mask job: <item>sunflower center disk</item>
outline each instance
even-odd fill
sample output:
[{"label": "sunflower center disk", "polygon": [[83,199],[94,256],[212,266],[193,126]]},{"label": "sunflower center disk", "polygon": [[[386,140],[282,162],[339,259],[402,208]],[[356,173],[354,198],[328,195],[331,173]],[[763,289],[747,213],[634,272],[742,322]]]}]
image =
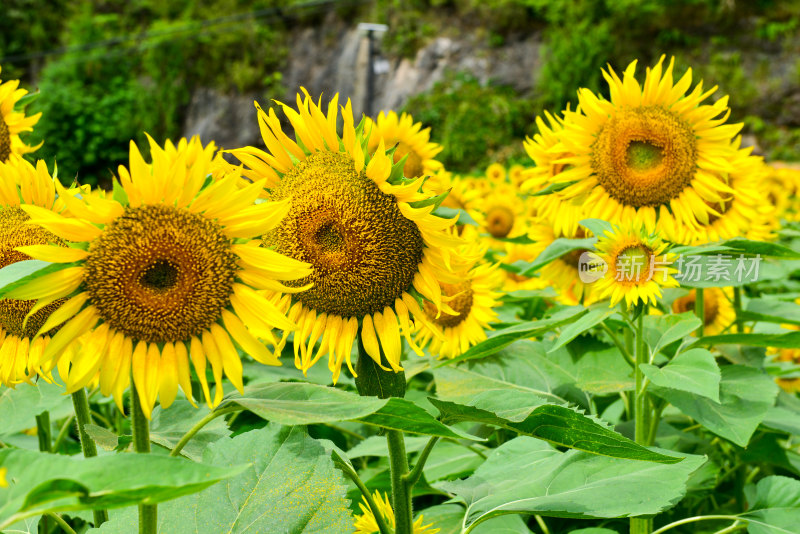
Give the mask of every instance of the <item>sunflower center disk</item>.
[{"label": "sunflower center disk", "polygon": [[636,284],[649,281],[651,277],[650,268],[650,260],[652,253],[650,250],[642,246],[632,246],[622,251],[618,256],[616,268],[618,277],[622,283]]},{"label": "sunflower center disk", "polygon": [[133,338],[150,342],[169,342],[186,341],[200,334],[219,318],[222,309],[228,305],[237,268],[235,255],[230,248],[230,242],[216,223],[197,214],[170,206],[147,205],[134,208],[126,208],[124,214],[107,225],[102,235],[92,243],[86,263],[85,287],[103,319],[113,328]]},{"label": "sunflower center disk", "polygon": [[292,199],[292,208],[278,227],[264,237],[264,244],[283,254],[313,264],[314,272],[304,279],[285,283],[297,286],[313,282],[313,288],[295,295],[297,299],[310,309],[343,317],[360,317],[382,311],[410,288],[423,256],[424,243],[417,225],[401,214],[394,197],[384,193],[364,173],[356,174],[353,160],[345,154],[319,152],[310,156],[283,177],[280,184],[273,192],[273,200]]},{"label": "sunflower center disk", "polygon": [[11,146],[10,131],[7,124],[0,115],[0,162],[5,162],[9,159],[11,152]]},{"label": "sunflower center disk", "polygon": [[[716,295],[712,291],[707,290],[704,295],[704,325],[709,327],[715,320],[719,312],[719,306]],[[693,289],[690,294],[684,297],[680,297],[673,302],[673,311],[676,313],[683,313],[695,310],[696,302],[696,293]]]},{"label": "sunflower center disk", "polygon": [[442,312],[437,319],[437,312],[436,308],[432,303],[425,301],[424,306],[424,310],[431,321],[442,327],[455,327],[462,323],[469,315],[473,302],[473,291],[471,287],[471,283],[469,280],[459,284],[451,284],[441,283],[442,290],[444,295],[455,298],[447,303],[460,315],[450,315]]},{"label": "sunflower center disk", "polygon": [[658,106],[644,106],[624,110],[610,120],[602,129],[592,148],[591,162],[599,183],[612,197],[622,204],[636,207],[655,206],[667,204],[689,186],[695,174],[697,159],[697,139],[690,125],[686,121],[670,111]]},{"label": "sunflower center disk", "polygon": [[[30,217],[18,207],[5,207],[0,210],[0,268],[32,258],[13,249],[20,246],[53,243],[66,245],[61,239],[39,226],[25,224]],[[27,324],[23,327],[24,319],[36,304],[35,300],[18,300],[2,299],[0,303],[0,328],[18,337],[33,337],[45,322],[51,313],[63,303],[65,299],[60,299],[38,311],[28,319]],[[55,333],[55,328],[50,334]],[[4,124],[1,118],[0,124]]]},{"label": "sunflower center disk", "polygon": [[513,228],[515,218],[512,210],[504,206],[493,206],[486,212],[486,224],[488,232],[495,238],[501,239],[507,237]]}]

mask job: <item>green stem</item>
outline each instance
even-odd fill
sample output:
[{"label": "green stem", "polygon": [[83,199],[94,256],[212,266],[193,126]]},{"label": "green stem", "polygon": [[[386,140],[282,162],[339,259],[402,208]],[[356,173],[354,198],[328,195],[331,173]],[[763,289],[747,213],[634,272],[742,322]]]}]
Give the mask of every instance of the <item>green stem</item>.
[{"label": "green stem", "polygon": [[75,417],[73,415],[68,417],[62,425],[57,436],[55,441],[52,447],[52,451],[57,453],[59,451],[62,444],[68,434],[70,428]]},{"label": "green stem", "polygon": [[[79,438],[84,457],[88,458],[97,456],[97,446],[85,430],[85,425],[92,424],[89,402],[84,388],[82,388],[72,393],[72,397]],[[98,527],[108,520],[108,515],[107,511],[103,509],[93,510],[94,526]]]},{"label": "green stem", "polygon": [[741,291],[742,287],[734,287],[734,302],[733,302],[736,313],[736,318],[735,322],[736,326],[736,333],[743,333],[744,331],[743,321],[740,317],[740,313],[742,305]]},{"label": "green stem", "polygon": [[[149,421],[145,416],[142,410],[138,393],[135,385],[131,385],[131,421],[132,437],[134,449],[137,453],[150,453]],[[151,505],[141,504],[139,507],[139,534],[157,534],[157,505]]]},{"label": "green stem", "polygon": [[386,523],[384,515],[375,502],[369,490],[352,467],[348,464],[343,462],[335,462],[335,465],[357,486],[364,498],[374,517],[379,530],[379,534],[393,534],[393,532]]},{"label": "green stem", "polygon": [[413,534],[413,516],[410,486],[406,483],[409,470],[404,440],[403,433],[397,430],[386,430],[386,434],[390,460],[392,489],[392,503],[395,516],[395,534]]},{"label": "green stem", "polygon": [[601,323],[600,325],[604,331],[608,334],[612,341],[616,346],[628,364],[632,367],[635,365],[631,354],[614,333],[606,323]]},{"label": "green stem", "polygon": [[420,454],[414,467],[408,474],[406,477],[406,484],[410,493],[414,485],[418,482],[422,475],[425,464],[433,448],[438,441],[439,438],[434,436],[430,438],[424,449]]},{"label": "green stem", "polygon": [[[635,442],[644,446],[648,444],[650,419],[649,414],[650,407],[646,391],[645,378],[640,366],[648,362],[648,353],[643,334],[643,322],[645,313],[643,311],[636,320],[633,343],[635,363],[634,372],[635,380],[634,403],[635,437]],[[652,527],[652,518],[632,517],[630,521],[630,534],[650,534]]]},{"label": "green stem", "polygon": [[696,288],[695,290],[696,294],[695,305],[694,307],[696,316],[701,320],[700,325],[697,330],[697,338],[703,337],[704,333],[705,314],[704,309],[704,292],[703,288]]},{"label": "green stem", "polygon": [[45,516],[52,519],[68,534],[76,534],[75,530],[58,514],[49,512],[45,512]]},{"label": "green stem", "polygon": [[186,444],[206,425],[218,417],[226,415],[233,412],[237,412],[243,410],[240,406],[233,404],[224,408],[218,409],[210,413],[193,426],[181,439],[172,451],[171,450],[170,456],[178,456]]},{"label": "green stem", "polygon": [[673,528],[689,523],[707,520],[727,520],[738,521],[742,519],[740,517],[728,515],[710,515],[706,516],[698,516],[682,519],[669,524],[651,533],[654,534],[661,534]]},{"label": "green stem", "polygon": [[45,411],[35,417],[37,425],[37,436],[39,444],[39,450],[43,452],[51,452],[51,428],[49,412]]}]

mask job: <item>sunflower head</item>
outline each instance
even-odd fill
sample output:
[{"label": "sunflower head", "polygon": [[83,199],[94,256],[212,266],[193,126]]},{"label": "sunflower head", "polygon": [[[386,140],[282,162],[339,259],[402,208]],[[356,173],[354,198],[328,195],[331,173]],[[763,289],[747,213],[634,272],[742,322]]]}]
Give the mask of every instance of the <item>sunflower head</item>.
[{"label": "sunflower head", "polygon": [[380,115],[368,136],[369,121],[355,124],[350,101],[341,110],[344,126],[341,136],[336,127],[340,111],[336,94],[324,112],[307,94],[298,95],[296,108],[280,104],[294,129],[295,141],[284,134],[275,111],[257,109],[268,153],[250,147],[231,151],[249,166],[252,177],[264,173],[269,179],[269,197],[288,204],[288,212],[276,227],[262,237],[264,246],[313,266],[312,274],[289,284],[312,287],[279,302],[300,328],[294,337],[295,363],[305,373],[322,355],[329,354],[328,366],[337,381],[343,362],[354,372],[349,356],[356,336],[360,335],[366,352],[380,365],[386,360],[393,371],[400,371],[401,333],[418,350],[410,338],[414,327],[411,317],[424,316],[423,301],[431,301],[439,311],[444,307],[439,284],[456,280],[450,272],[463,262],[449,250],[460,241],[452,230],[455,221],[438,217],[432,212],[445,196],[433,196],[421,190],[424,179],[405,179],[404,165],[387,146],[386,136],[374,137],[384,124],[408,124],[410,116]]},{"label": "sunflower head", "polygon": [[[137,146],[131,142],[130,167],[119,167],[119,179],[111,198],[94,195],[69,196],[57,182],[56,188],[73,220],[38,207],[22,206],[32,221],[69,243],[71,247],[17,247],[17,251],[64,266],[12,291],[9,297],[67,299],[39,330],[41,334],[59,322],[66,322],[44,350],[43,359],[51,362],[78,341],[83,345],[62,375],[70,392],[98,378],[102,394],[114,396],[119,406],[132,374],[145,415],[149,416],[157,397],[165,409],[174,401],[179,385],[192,402],[189,361],[194,366],[208,404],[214,406],[222,400],[221,376],[226,375],[238,390],[242,389],[242,366],[237,347],[261,363],[280,365],[275,354],[269,352],[259,338],[278,346],[272,328],[293,329],[294,325],[260,292],[287,289],[282,283],[309,275],[308,265],[259,247],[259,237],[270,230],[286,213],[286,203],[257,202],[265,181],[241,189],[239,176],[232,174],[213,179],[214,156],[195,139],[162,148],[150,138],[151,164],[144,161]],[[209,363],[218,387],[213,400],[210,395],[205,371]]]},{"label": "sunflower head", "polygon": [[[359,504],[362,514],[355,514],[355,524],[356,534],[378,534],[380,531],[374,515],[364,497]],[[395,516],[387,494],[375,490],[373,498],[379,512],[390,528],[395,529]],[[413,523],[413,534],[436,534],[441,530],[438,528],[434,528],[432,524],[423,525],[424,519],[421,514]]]},{"label": "sunflower head", "polygon": [[631,63],[620,77],[610,68],[602,73],[609,85],[610,100],[602,99],[586,89],[579,90],[579,106],[576,112],[565,111],[564,127],[550,153],[561,153],[557,162],[568,166],[549,181],[567,186],[558,193],[561,198],[578,198],[590,208],[589,216],[617,223],[634,219],[652,232],[658,219],[666,224],[692,227],[706,222],[714,212],[712,205],[731,197],[735,191],[727,184],[727,175],[733,170],[731,141],[740,129],[742,124],[725,125],[729,112],[726,96],[711,104],[702,104],[717,88],[704,92],[701,82],[690,91],[692,80],[690,69],[678,82],[673,81],[674,60],[665,67],[663,57],[652,69],[648,68],[643,85],[635,78],[636,62]]},{"label": "sunflower head", "polygon": [[488,166],[485,172],[486,177],[491,183],[496,184],[500,183],[505,182],[507,174],[505,167],[501,163],[495,162]]},{"label": "sunflower head", "polygon": [[[21,158],[12,157],[7,163],[0,162],[0,268],[32,258],[21,247],[39,248],[51,244],[62,247],[68,245],[65,241],[41,226],[31,223],[30,218],[23,208],[29,205],[54,213],[58,212],[60,203],[56,200],[54,184],[43,161],[39,161],[35,167]],[[0,383],[12,386],[22,381],[27,381],[37,373],[49,380],[50,365],[42,368],[40,354],[52,336],[58,331],[60,324],[51,322],[47,329],[41,329],[64,300],[46,296],[44,298],[0,299]],[[36,337],[41,330],[43,335]]]},{"label": "sunflower head", "polygon": [[628,307],[641,303],[655,305],[661,296],[661,288],[678,286],[678,282],[671,276],[677,272],[671,265],[674,260],[673,255],[666,253],[667,245],[654,235],[648,233],[640,227],[630,224],[607,232],[599,238],[596,247],[598,258],[606,263],[607,270],[603,278],[596,282],[593,291],[597,291],[597,299],[610,297],[611,307],[624,300]]},{"label": "sunflower head", "polygon": [[[734,322],[736,317],[735,310],[732,303],[733,293],[731,288],[722,288],[710,287],[703,290],[704,318],[704,335],[715,335],[725,332]],[[694,312],[696,304],[696,290],[691,290],[688,295],[675,299],[672,304],[672,309],[674,313]]]},{"label": "sunflower head", "polygon": [[365,118],[364,131],[370,136],[367,148],[370,153],[374,153],[382,140],[385,147],[391,148],[395,147],[392,157],[396,164],[405,158],[403,169],[403,175],[407,178],[417,178],[431,174],[444,167],[434,158],[444,149],[441,145],[430,142],[430,128],[422,128],[422,124],[414,121],[412,116],[406,113],[398,115],[393,110],[386,113],[380,112],[374,122],[370,117]]},{"label": "sunflower head", "polygon": [[7,162],[14,155],[21,155],[37,150],[42,145],[32,146],[26,145],[19,135],[32,131],[33,127],[40,119],[41,113],[30,116],[26,116],[24,109],[19,109],[19,101],[29,92],[19,88],[19,80],[11,80],[4,83],[0,80],[0,162]]}]

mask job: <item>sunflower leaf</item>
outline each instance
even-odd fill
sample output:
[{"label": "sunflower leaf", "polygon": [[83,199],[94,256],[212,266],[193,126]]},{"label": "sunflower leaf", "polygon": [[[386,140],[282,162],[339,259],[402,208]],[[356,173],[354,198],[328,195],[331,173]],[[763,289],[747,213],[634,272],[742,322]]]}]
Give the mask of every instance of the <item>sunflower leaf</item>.
[{"label": "sunflower leaf", "polygon": [[25,284],[44,274],[48,274],[73,265],[74,264],[53,263],[33,259],[15,262],[0,269],[0,297],[12,290]]},{"label": "sunflower leaf", "polygon": [[592,250],[598,238],[573,239],[559,238],[551,243],[533,262],[529,263],[526,269],[522,272],[522,276],[531,276],[539,269],[561,257],[575,250]]}]

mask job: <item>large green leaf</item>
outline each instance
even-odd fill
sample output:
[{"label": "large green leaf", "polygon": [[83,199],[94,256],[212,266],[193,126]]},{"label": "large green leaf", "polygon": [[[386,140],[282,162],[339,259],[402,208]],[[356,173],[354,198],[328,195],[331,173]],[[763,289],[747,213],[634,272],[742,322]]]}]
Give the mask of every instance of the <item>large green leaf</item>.
[{"label": "large green leaf", "polygon": [[[177,399],[167,410],[163,410],[160,406],[153,409],[150,432],[150,440],[172,451],[182,437],[198,422],[209,414],[210,410],[204,405],[195,408],[185,399]],[[195,461],[201,461],[208,444],[230,435],[230,431],[223,417],[218,417],[207,424],[183,447],[181,454]]]},{"label": "large green leaf", "polygon": [[[222,468],[246,462],[251,464],[245,472],[194,495],[159,506],[158,515],[158,533],[181,534],[280,532],[303,533],[352,533],[353,521],[349,511],[344,480],[321,445],[307,435],[304,429],[271,424],[265,428],[251,431],[232,438],[224,438],[209,445],[203,461]],[[114,513],[110,522],[90,532],[98,534],[129,534],[136,519],[136,509]]]},{"label": "large green leaf", "polygon": [[695,394],[719,402],[719,396],[721,373],[714,357],[710,352],[704,349],[695,348],[680,353],[665,366],[660,368],[656,366],[642,363],[640,367],[649,380],[658,387],[667,388]]},{"label": "large green leaf", "polygon": [[771,378],[754,368],[736,365],[721,367],[720,402],[688,392],[651,386],[651,391],[669,402],[712,432],[745,448],[750,438],[773,404],[777,393],[777,386]]},{"label": "large green leaf", "polygon": [[675,266],[680,270],[680,275],[675,275],[675,279],[683,286],[693,288],[720,287],[738,287],[761,281],[779,279],[788,275],[787,267],[784,260],[749,257],[741,257],[737,254],[733,256],[727,252],[720,255],[694,256],[682,256],[683,264],[679,260]]},{"label": "large green leaf", "polygon": [[36,385],[20,384],[14,389],[3,387],[0,391],[0,436],[16,433],[36,426],[35,416],[47,410],[50,414],[51,421],[70,415],[73,411],[71,397],[65,394],[63,386],[48,383],[40,379]]},{"label": "large green leaf", "polygon": [[583,354],[576,363],[577,375],[576,386],[585,392],[598,395],[606,395],[634,389],[635,384],[632,368],[616,347],[610,347],[602,350],[593,350]]},{"label": "large green leaf", "polygon": [[465,361],[484,357],[492,354],[518,340],[540,336],[566,324],[572,323],[588,312],[586,308],[579,306],[574,306],[559,311],[546,319],[522,323],[511,327],[491,332],[488,339],[472,347],[461,355],[453,359],[444,361],[440,366],[451,365]]},{"label": "large green leaf", "polygon": [[450,441],[440,440],[436,444],[424,466],[423,472],[427,481],[432,482],[445,479],[450,479],[462,477],[472,473],[484,460],[478,453],[460,444]]},{"label": "large green leaf", "polygon": [[296,425],[337,422],[354,419],[374,413],[386,404],[387,400],[374,397],[363,397],[353,393],[339,389],[313,384],[294,382],[277,382],[279,383],[262,384],[245,388],[244,395],[236,394],[228,397],[228,401],[238,404],[267,420],[286,425]]},{"label": "large green leaf", "polygon": [[800,332],[796,331],[783,334],[750,333],[732,334],[724,334],[712,336],[705,336],[696,341],[692,346],[696,346],[709,345],[707,346],[734,344],[761,347],[794,348],[800,348]]},{"label": "large green leaf", "polygon": [[[441,412],[443,421],[450,424],[458,422],[476,422],[508,429],[523,435],[534,437],[554,444],[612,457],[664,463],[676,463],[681,459],[651,451],[614,431],[598,421],[565,406],[546,404],[535,406],[525,406],[524,399],[520,401],[518,394],[512,391],[485,392],[474,399],[469,405],[459,404],[432,398],[430,400]],[[526,407],[514,406],[515,403]]]},{"label": "large green leaf", "polygon": [[34,279],[39,276],[65,268],[65,264],[55,264],[39,260],[24,260],[7,265],[0,269],[0,298],[8,292]]},{"label": "large green leaf", "polygon": [[548,352],[553,352],[565,345],[580,335],[602,322],[616,311],[608,307],[605,302],[588,309],[588,313],[582,316],[562,329],[561,333],[554,344]]},{"label": "large green leaf", "polygon": [[[442,504],[422,510],[419,515],[423,515],[423,525],[431,524],[435,528],[441,529],[438,534],[461,534],[465,510],[464,506],[457,504]],[[505,515],[490,519],[480,524],[472,530],[472,534],[532,534],[521,516],[517,515]]]},{"label": "large green leaf", "polygon": [[750,534],[789,534],[797,532],[797,528],[800,523],[800,481],[782,476],[769,476],[759,481],[757,485],[745,487],[747,499],[751,504],[749,510],[741,516],[748,521],[747,529]]},{"label": "large green leaf", "polygon": [[155,455],[119,454],[84,459],[17,449],[1,449],[0,454],[0,465],[8,469],[9,488],[0,492],[0,530],[14,522],[46,512],[119,507],[143,503],[156,503],[197,492],[224,478],[243,472],[242,461],[223,467],[204,465],[182,459]]},{"label": "large green leaf", "polygon": [[560,452],[537,440],[526,437],[518,437],[495,449],[470,478],[461,481],[437,483],[435,486],[455,495],[468,506],[463,526],[470,532],[475,526],[488,519],[510,513],[582,518],[606,518],[656,514],[673,505],[684,496],[688,477],[705,462],[705,457],[689,456],[675,464],[649,463],[593,455],[577,451]]},{"label": "large green leaf", "polygon": [[521,339],[492,356],[474,361],[466,365],[440,367],[433,370],[438,398],[451,401],[465,403],[475,395],[484,391],[501,390],[514,390],[522,395],[537,397],[547,402],[565,402],[553,392],[562,386],[575,383],[576,379],[574,365],[567,355],[547,355],[545,346],[541,343]]},{"label": "large green leaf", "polygon": [[761,298],[757,299],[752,299],[748,302],[746,311],[739,312],[739,318],[746,321],[752,321],[767,322],[781,324],[789,324],[800,325],[800,305],[793,302],[782,301],[775,298]]},{"label": "large green leaf", "polygon": [[482,440],[476,437],[455,428],[451,428],[440,422],[428,412],[407,399],[397,398],[390,398],[384,406],[374,413],[357,419],[358,422],[389,429],[400,430],[407,433],[435,436],[458,439]]},{"label": "large green leaf", "polygon": [[651,350],[655,354],[662,350],[664,347],[689,335],[697,329],[701,323],[700,319],[692,312],[687,312],[680,314],[656,315],[649,315],[644,318],[644,332],[646,341]]}]

